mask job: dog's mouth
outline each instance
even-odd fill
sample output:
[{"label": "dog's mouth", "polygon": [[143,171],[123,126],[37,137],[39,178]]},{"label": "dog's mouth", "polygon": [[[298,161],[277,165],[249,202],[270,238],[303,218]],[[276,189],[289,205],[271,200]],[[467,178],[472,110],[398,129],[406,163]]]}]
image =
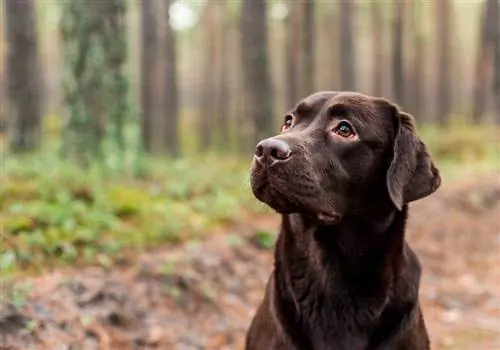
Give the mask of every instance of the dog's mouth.
[{"label": "dog's mouth", "polygon": [[316,186],[307,186],[312,190],[308,191],[297,191],[297,185],[284,180],[282,177],[272,174],[265,168],[258,169],[254,168],[251,175],[251,183],[253,194],[258,200],[266,204],[278,213],[285,214],[299,213],[311,218],[322,224],[332,224],[338,222],[341,217],[326,201],[321,199],[325,196]]}]

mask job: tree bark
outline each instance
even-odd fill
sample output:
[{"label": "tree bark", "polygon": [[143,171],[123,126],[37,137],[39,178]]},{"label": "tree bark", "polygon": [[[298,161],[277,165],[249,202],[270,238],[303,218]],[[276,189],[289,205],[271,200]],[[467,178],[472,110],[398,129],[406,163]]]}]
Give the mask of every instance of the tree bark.
[{"label": "tree bark", "polygon": [[413,17],[411,30],[412,34],[412,40],[414,48],[414,54],[412,74],[412,97],[410,107],[411,113],[418,119],[423,118],[424,95],[425,97],[423,86],[424,86],[425,66],[425,61],[426,57],[425,52],[425,40],[424,35],[421,30],[421,19],[419,3],[412,3],[410,15]]},{"label": "tree bark", "polygon": [[299,87],[297,74],[298,72],[297,65],[299,57],[298,56],[298,52],[300,54],[297,29],[300,22],[300,14],[298,6],[298,0],[291,0],[289,7],[289,12],[285,20],[285,28],[286,32],[285,37],[285,75],[284,73],[285,81],[285,100],[286,108],[292,108],[299,98],[298,87]]},{"label": "tree bark", "polygon": [[158,39],[157,30],[157,23],[153,6],[153,0],[143,0],[141,3],[141,41],[142,45],[141,54],[141,107],[142,111],[141,122],[141,137],[144,150],[151,152],[153,147],[153,125],[155,108],[154,95],[155,69],[157,54]]},{"label": "tree bark", "polygon": [[341,17],[339,22],[341,57],[341,89],[344,90],[354,91],[356,88],[356,80],[355,71],[356,63],[355,59],[354,32],[354,25],[353,20],[355,16],[354,11],[354,0],[349,1],[340,1],[340,9]]},{"label": "tree bark", "polygon": [[230,137],[229,136],[229,76],[228,72],[230,65],[229,49],[228,45],[231,28],[231,24],[228,15],[227,0],[219,0],[217,3],[217,11],[219,22],[217,30],[217,75],[218,73],[217,82],[216,112],[217,122],[217,141],[219,149],[224,149],[228,147]]},{"label": "tree bark", "polygon": [[36,27],[35,0],[5,0],[6,41],[7,47],[6,72],[7,84],[7,96],[9,104],[8,117],[11,127],[10,149],[14,152],[30,151],[36,149],[40,142],[41,131],[40,124],[42,112],[41,89],[42,80],[38,58],[38,43]]},{"label": "tree bark", "polygon": [[447,122],[451,108],[451,89],[450,85],[451,71],[451,39],[450,34],[451,28],[452,6],[451,2],[448,0],[436,0],[436,16],[437,42],[437,87],[438,91],[437,108],[437,119],[440,125],[443,125]]},{"label": "tree bark", "polygon": [[245,99],[245,110],[248,118],[252,118],[254,122],[253,139],[255,143],[272,134],[274,128],[271,81],[270,82],[269,64],[267,44],[266,1],[243,0],[241,20],[242,46],[242,55],[244,78],[244,83],[246,87]]},{"label": "tree bark", "polygon": [[113,127],[112,140],[121,156],[121,164],[124,165],[125,149],[124,129],[129,108],[128,107],[129,82],[126,70],[127,56],[128,51],[126,33],[126,0],[109,0],[101,3],[101,9],[97,11],[103,15],[104,25],[104,45],[107,57],[107,61],[108,71],[110,76],[108,89],[110,98],[108,106],[109,122]]},{"label": "tree bark", "polygon": [[165,87],[164,91],[165,95],[164,99],[165,107],[164,111],[166,120],[165,141],[165,149],[167,153],[172,156],[179,156],[178,126],[179,122],[178,96],[177,75],[176,38],[175,33],[170,24],[170,17],[169,12],[172,1],[170,0],[165,0],[165,12],[166,16],[165,31],[165,62],[164,81]]},{"label": "tree bark", "polygon": [[216,122],[216,100],[215,84],[216,76],[214,67],[215,67],[216,54],[214,42],[215,42],[215,18],[216,2],[213,0],[209,0],[205,7],[202,19],[202,25],[203,29],[202,38],[202,44],[204,48],[203,73],[202,80],[202,106],[199,117],[200,151],[204,152],[210,149],[213,145],[213,127]]},{"label": "tree bark", "polygon": [[382,26],[383,22],[381,12],[381,5],[379,1],[373,1],[371,4],[371,10],[372,18],[371,16],[372,26],[372,50],[373,54],[372,77],[372,93],[376,96],[383,96],[383,63],[384,43],[382,33]]},{"label": "tree bark", "polygon": [[476,61],[473,99],[472,120],[476,122],[480,122],[483,120],[484,114],[486,108],[488,80],[492,67],[495,54],[494,52],[496,36],[495,33],[495,17],[497,17],[496,22],[498,22],[497,10],[498,6],[495,0],[486,0],[484,3],[482,20],[481,21],[480,36],[478,52]]},{"label": "tree bark", "polygon": [[494,122],[500,126],[500,6],[499,1],[489,0],[490,4],[490,8],[492,21],[492,39],[494,44],[493,71],[493,97],[495,112],[494,111],[495,118]]},{"label": "tree bark", "polygon": [[314,69],[315,55],[315,4],[314,0],[302,1],[303,22],[302,20],[302,47],[301,72],[302,70],[301,79],[301,95],[304,97],[314,93],[315,83]]},{"label": "tree bark", "polygon": [[392,63],[393,69],[393,93],[397,104],[405,105],[404,96],[405,98],[404,83],[403,49],[404,13],[404,2],[399,0],[395,0],[394,6],[393,29],[393,52],[392,50],[393,59]]}]

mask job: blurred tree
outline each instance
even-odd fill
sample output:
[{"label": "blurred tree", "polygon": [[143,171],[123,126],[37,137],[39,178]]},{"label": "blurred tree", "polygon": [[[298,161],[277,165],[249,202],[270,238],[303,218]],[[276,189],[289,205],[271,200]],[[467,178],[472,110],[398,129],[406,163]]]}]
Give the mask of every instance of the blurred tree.
[{"label": "blurred tree", "polygon": [[124,134],[124,129],[127,117],[129,113],[129,106],[128,101],[130,88],[126,70],[127,57],[128,49],[126,37],[126,0],[108,0],[99,2],[99,11],[104,28],[103,35],[103,48],[106,54],[106,65],[107,71],[105,88],[108,96],[108,126],[112,143],[115,147],[114,153],[121,158],[118,163],[122,166],[124,163],[125,150],[126,146]]},{"label": "blurred tree", "polygon": [[175,33],[170,23],[170,6],[173,0],[165,0],[166,21],[165,26],[165,75],[164,79],[165,87],[164,91],[165,95],[164,99],[165,107],[164,114],[165,112],[166,123],[165,142],[166,152],[171,155],[176,156],[179,154],[178,135],[179,114],[178,105],[177,69],[176,46],[176,40]]},{"label": "blurred tree", "polygon": [[393,48],[392,52],[393,84],[393,89],[394,97],[397,103],[403,106],[405,105],[404,96],[405,98],[404,83],[403,49],[404,15],[405,14],[403,1],[395,0],[394,4],[393,29]]},{"label": "blurred tree", "polygon": [[340,9],[341,17],[339,23],[340,40],[341,70],[341,90],[356,90],[356,80],[355,71],[356,67],[355,52],[354,21],[355,15],[355,1],[340,1]]},{"label": "blurred tree", "polygon": [[213,146],[213,127],[216,120],[216,80],[215,61],[216,57],[215,36],[217,22],[216,21],[216,5],[217,1],[209,0],[206,4],[201,20],[202,34],[202,44],[204,48],[204,57],[202,77],[202,107],[199,115],[200,151],[205,152]]},{"label": "blurred tree", "polygon": [[302,1],[302,11],[303,15],[302,26],[302,33],[301,40],[302,38],[301,51],[302,55],[301,60],[301,96],[307,96],[314,92],[315,86],[314,66],[315,62],[315,37],[316,39],[315,30],[315,4],[314,0]]},{"label": "blurred tree", "polygon": [[63,3],[63,15],[61,23],[62,50],[64,67],[63,84],[63,93],[68,111],[67,122],[62,132],[63,142],[61,150],[64,156],[69,156],[80,165],[87,166],[94,159],[104,159],[103,143],[107,137],[107,144],[114,147],[112,154],[118,155],[123,159],[125,145],[123,130],[128,108],[128,80],[124,70],[127,57],[124,16],[126,11],[125,0],[113,0],[82,2],[75,0],[68,0]]},{"label": "blurred tree", "polygon": [[376,96],[383,96],[383,70],[384,72],[383,64],[384,42],[382,32],[382,25],[383,25],[381,4],[378,0],[371,2],[371,20],[372,29],[371,33],[372,37],[372,48],[373,52],[372,71],[372,93]]},{"label": "blurred tree", "polygon": [[493,97],[495,108],[495,122],[500,125],[500,5],[498,1],[491,1],[491,12],[493,13],[492,18],[493,16],[492,22],[495,26],[492,26],[493,30],[494,54],[494,64],[493,93]]},{"label": "blurred tree", "polygon": [[231,23],[228,10],[228,0],[220,0],[216,2],[217,8],[217,29],[215,42],[217,50],[216,54],[217,72],[216,110],[217,140],[218,148],[223,149],[227,148],[229,141],[229,81],[229,74],[230,69],[229,64],[230,60],[228,42],[231,29]]},{"label": "blurred tree", "polygon": [[243,0],[241,16],[242,50],[242,58],[244,77],[244,84],[246,88],[245,95],[245,107],[246,117],[254,120],[253,141],[255,143],[266,137],[270,136],[274,132],[273,100],[269,69],[269,64],[267,44],[267,12],[266,8],[267,4],[265,1]]},{"label": "blurred tree", "polygon": [[39,145],[41,132],[40,125],[42,111],[41,102],[41,73],[38,58],[38,42],[36,28],[35,0],[4,0],[6,31],[7,57],[6,62],[7,94],[9,108],[7,114],[10,124],[11,136],[10,147],[13,152],[18,152],[34,150]]},{"label": "blurred tree", "polygon": [[436,3],[435,19],[436,23],[437,39],[437,119],[440,125],[444,125],[447,120],[451,111],[451,88],[450,84],[452,59],[451,58],[451,35],[452,25],[451,21],[453,8],[450,0],[437,0]]},{"label": "blurred tree", "polygon": [[410,77],[412,79],[407,79],[405,91],[407,92],[405,99],[408,106],[408,110],[417,118],[420,118],[423,112],[422,109],[424,95],[423,91],[425,59],[425,38],[421,28],[421,4],[418,2],[408,2],[408,11],[410,19],[409,32],[409,41],[412,47],[412,55]]},{"label": "blurred tree", "polygon": [[479,47],[476,61],[474,87],[473,100],[472,119],[477,122],[482,121],[485,112],[489,82],[489,77],[493,76],[492,71],[495,56],[495,49],[498,45],[497,41],[498,13],[498,4],[497,0],[485,0],[483,10],[480,32]]},{"label": "blurred tree", "polygon": [[3,8],[0,12],[0,71],[0,128],[0,137],[4,133],[5,125],[5,109],[6,103],[5,80],[5,65],[3,64],[3,60],[5,52],[4,43],[5,42],[4,35],[4,28],[3,24],[5,20],[4,19],[4,13]]},{"label": "blurred tree", "polygon": [[300,34],[298,32],[300,20],[300,9],[298,0],[292,0],[289,4],[289,11],[285,19],[285,45],[284,49],[285,53],[284,58],[285,56],[285,73],[284,75],[285,79],[284,84],[285,90],[285,100],[286,108],[292,108],[299,98],[298,87],[299,87],[297,74],[299,70],[298,70],[297,65],[299,61],[300,45],[298,41]]},{"label": "blurred tree", "polygon": [[154,94],[155,70],[157,55],[158,40],[157,23],[153,2],[153,0],[143,0],[141,3],[141,30],[142,34],[141,41],[142,46],[141,51],[141,107],[142,111],[141,122],[141,133],[142,145],[144,149],[150,153],[153,149],[153,126],[155,108]]},{"label": "blurred tree", "polygon": [[[327,82],[324,87],[330,90],[340,90],[340,84],[341,75],[340,68],[340,49],[339,51],[340,36],[338,32],[332,35],[332,24],[340,21],[340,13],[337,4],[333,2],[323,4],[321,2],[317,5],[328,6],[327,11],[321,11],[322,24],[321,29],[322,34],[321,39],[317,42],[324,42],[328,43],[324,52],[324,54],[327,58],[327,66],[322,65],[318,67],[320,73],[316,73],[317,78],[320,79],[324,74]],[[327,70],[327,74],[323,73],[326,68]],[[318,46],[321,48],[322,45]]]}]

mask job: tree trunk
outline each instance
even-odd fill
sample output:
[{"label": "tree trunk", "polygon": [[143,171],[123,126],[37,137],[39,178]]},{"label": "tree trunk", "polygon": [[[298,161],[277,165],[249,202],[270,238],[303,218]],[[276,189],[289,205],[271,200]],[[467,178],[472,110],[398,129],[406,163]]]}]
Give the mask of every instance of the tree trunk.
[{"label": "tree trunk", "polygon": [[300,14],[298,4],[298,0],[292,0],[289,6],[289,12],[285,20],[285,28],[286,32],[285,37],[285,75],[284,73],[285,81],[285,100],[286,108],[292,108],[299,98],[298,88],[299,86],[297,72],[298,74],[297,63],[299,58],[297,53],[300,53],[297,33],[297,29],[300,21]]},{"label": "tree trunk", "polygon": [[315,60],[315,4],[314,0],[303,1],[302,4],[303,19],[302,24],[302,48],[301,52],[302,54],[301,65],[302,63],[301,85],[302,89],[301,94],[304,97],[313,93],[315,88],[314,64]]},{"label": "tree trunk", "polygon": [[229,41],[229,34],[231,30],[231,25],[228,12],[227,0],[219,0],[217,3],[217,10],[219,22],[217,30],[217,75],[218,73],[217,82],[216,114],[217,120],[217,138],[218,148],[221,150],[226,149],[229,145],[229,106],[230,102],[229,97],[229,76],[228,72],[230,65],[228,41]]},{"label": "tree trunk", "polygon": [[7,83],[7,96],[9,104],[8,117],[11,124],[11,138],[10,147],[13,152],[18,152],[34,150],[39,145],[41,132],[40,125],[42,111],[41,102],[41,74],[38,59],[38,44],[36,26],[35,0],[5,0],[6,41],[7,47],[6,73]]},{"label": "tree trunk", "polygon": [[425,52],[425,38],[421,28],[421,17],[419,3],[412,3],[410,15],[413,17],[412,23],[413,25],[411,29],[412,35],[412,40],[414,48],[414,53],[412,75],[412,97],[410,107],[409,107],[412,114],[418,119],[423,118],[424,95],[425,97],[423,86],[424,86],[425,66],[425,61],[426,57]]},{"label": "tree trunk", "polygon": [[401,105],[405,105],[404,96],[405,98],[404,89],[404,77],[403,54],[403,44],[404,2],[402,1],[396,0],[394,4],[393,33],[393,59],[392,63],[393,67],[393,92],[396,103]]},{"label": "tree trunk", "polygon": [[494,112],[495,118],[494,122],[500,126],[500,5],[498,1],[490,0],[490,8],[492,20],[492,39],[494,44],[493,71],[493,98],[495,111]]},{"label": "tree trunk", "polygon": [[437,119],[440,125],[445,124],[449,116],[451,105],[451,89],[450,85],[451,71],[451,38],[450,33],[451,29],[452,5],[449,0],[437,0],[436,5],[436,16],[437,42],[437,76],[437,98]]},{"label": "tree trunk", "polygon": [[374,1],[371,3],[372,37],[372,51],[373,57],[372,64],[372,93],[376,96],[383,96],[383,83],[384,79],[383,72],[384,71],[383,64],[384,42],[382,32],[382,26],[383,22],[381,12],[381,5],[379,1]]},{"label": "tree trunk", "polygon": [[[6,111],[5,107],[7,102],[5,84],[6,84],[5,79],[5,66],[3,62],[5,55],[5,49],[4,26],[0,24],[0,107],[0,141],[4,137],[5,129],[5,120],[6,114],[5,116]],[[4,23],[4,13],[3,8],[0,14],[0,23]]]},{"label": "tree trunk", "polygon": [[202,19],[202,26],[203,30],[202,37],[202,44],[204,48],[203,70],[202,83],[202,107],[199,114],[200,150],[202,152],[209,150],[213,145],[213,127],[216,120],[215,97],[216,99],[215,88],[215,81],[216,77],[215,70],[215,56],[216,54],[214,42],[215,36],[215,18],[216,2],[213,0],[209,0],[205,7]]},{"label": "tree trunk", "polygon": [[266,137],[270,136],[273,132],[274,121],[272,99],[273,101],[269,69],[269,64],[267,44],[266,1],[243,0],[241,21],[242,43],[242,55],[244,78],[244,83],[246,87],[246,91],[245,110],[248,118],[252,118],[254,122],[254,129],[253,138],[255,143]]},{"label": "tree trunk", "polygon": [[326,88],[330,90],[340,90],[341,88],[340,51],[339,49],[340,45],[340,36],[338,32],[332,35],[332,23],[337,23],[340,19],[341,15],[339,9],[335,3],[332,2],[328,4],[328,9],[323,17],[323,21],[322,30],[324,33],[323,39],[328,43],[327,50],[328,63],[329,67],[326,79],[327,83]]},{"label": "tree trunk", "polygon": [[143,0],[141,3],[141,41],[142,45],[141,52],[141,107],[142,111],[141,122],[141,136],[143,148],[150,153],[153,147],[153,133],[154,109],[154,93],[155,69],[157,54],[158,39],[157,32],[157,23],[153,6],[153,0]]},{"label": "tree trunk", "polygon": [[176,43],[175,33],[170,24],[170,18],[169,11],[172,0],[165,0],[166,23],[165,24],[165,64],[164,79],[165,87],[164,91],[165,95],[164,101],[165,105],[164,111],[166,120],[165,143],[166,152],[170,155],[175,156],[179,156],[178,127],[179,120],[178,99],[177,72]]},{"label": "tree trunk", "polygon": [[124,167],[125,148],[126,146],[124,134],[124,129],[129,109],[128,102],[130,85],[126,71],[127,57],[128,52],[126,32],[126,0],[107,0],[109,1],[99,3],[102,7],[99,12],[103,15],[104,25],[104,40],[103,44],[107,58],[107,64],[109,76],[109,85],[107,88],[110,98],[108,104],[109,125],[112,125],[111,141],[116,146],[116,152],[120,157],[120,165]]},{"label": "tree trunk", "polygon": [[[128,78],[125,71],[127,59],[126,32],[126,2],[122,0],[84,2],[74,1],[64,2],[63,15],[61,20],[62,60],[64,65],[63,92],[68,113],[67,121],[63,129],[63,144],[61,150],[64,156],[71,156],[73,161],[87,167],[93,159],[100,160],[110,152],[105,152],[104,147],[116,147],[111,151],[118,152],[123,161],[125,154],[124,125],[128,109]],[[110,142],[104,143],[105,138]]]},{"label": "tree trunk", "polygon": [[356,87],[356,81],[355,70],[356,66],[355,55],[355,50],[354,25],[353,21],[355,16],[354,9],[354,0],[352,1],[340,1],[340,9],[341,17],[339,22],[341,62],[341,90],[355,91]]}]

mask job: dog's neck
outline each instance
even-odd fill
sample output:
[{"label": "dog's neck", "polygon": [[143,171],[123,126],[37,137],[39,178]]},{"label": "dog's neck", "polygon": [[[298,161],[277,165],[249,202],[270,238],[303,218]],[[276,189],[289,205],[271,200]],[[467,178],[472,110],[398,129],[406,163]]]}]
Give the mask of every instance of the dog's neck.
[{"label": "dog's neck", "polygon": [[[395,264],[403,253],[405,224],[407,216],[407,206],[405,205],[402,211],[391,209],[369,215],[345,217],[338,224],[330,225],[321,225],[316,221],[300,214],[291,214],[283,215],[282,222],[282,231],[277,244],[283,245],[282,249],[277,248],[276,252],[294,249],[294,255],[302,256],[312,266],[316,269],[336,269],[335,273],[344,272],[353,278],[358,274],[364,274],[366,268],[372,269],[376,267],[386,270],[387,265],[395,265],[390,269],[397,268]],[[275,256],[280,260],[284,257]]]}]

